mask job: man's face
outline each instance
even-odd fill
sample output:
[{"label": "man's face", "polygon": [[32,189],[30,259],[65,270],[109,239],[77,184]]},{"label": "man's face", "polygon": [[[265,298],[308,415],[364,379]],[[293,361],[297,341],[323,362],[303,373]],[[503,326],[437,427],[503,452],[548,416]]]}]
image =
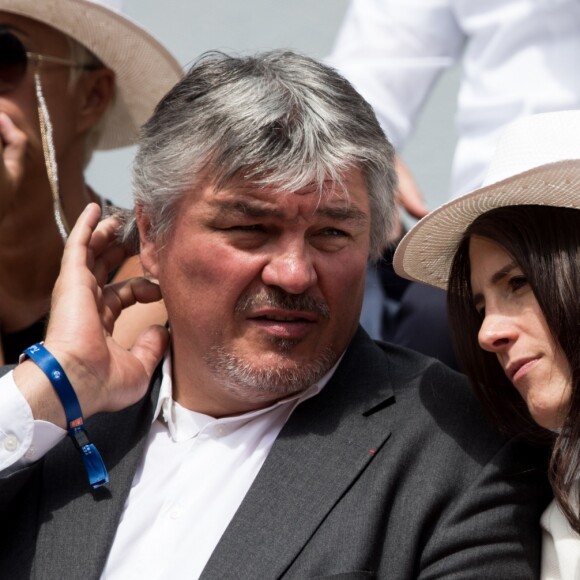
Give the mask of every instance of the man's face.
[{"label": "man's face", "polygon": [[[364,287],[365,267],[369,252],[370,211],[366,186],[359,170],[345,175],[346,192],[329,182],[322,197],[313,187],[289,193],[272,188],[258,189],[235,183],[217,192],[210,184],[189,194],[180,207],[172,233],[163,245],[142,240],[142,259],[145,266],[160,282],[172,330],[176,398],[187,407],[214,415],[232,414],[259,407],[306,388],[330,369],[347,346],[357,327]],[[148,224],[140,217],[141,233]]]}]

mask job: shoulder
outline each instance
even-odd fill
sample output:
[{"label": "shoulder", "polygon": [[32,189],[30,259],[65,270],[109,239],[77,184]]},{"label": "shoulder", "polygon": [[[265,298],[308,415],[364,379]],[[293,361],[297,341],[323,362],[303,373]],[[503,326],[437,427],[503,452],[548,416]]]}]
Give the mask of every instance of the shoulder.
[{"label": "shoulder", "polygon": [[[539,464],[545,468],[545,450],[532,447],[499,432],[491,423],[485,415],[465,376],[451,369],[437,360],[393,344],[372,341],[359,333],[354,339],[345,361],[345,374],[352,379],[362,381],[362,396],[372,402],[374,397],[383,398],[390,397],[390,404],[382,415],[385,428],[390,430],[394,438],[404,447],[413,446],[416,457],[421,456],[428,464],[436,464],[444,456],[457,456],[472,464],[475,471],[505,453],[506,461],[512,461],[514,454],[520,454],[524,465]],[[513,465],[522,465],[522,461],[514,459]]]}]

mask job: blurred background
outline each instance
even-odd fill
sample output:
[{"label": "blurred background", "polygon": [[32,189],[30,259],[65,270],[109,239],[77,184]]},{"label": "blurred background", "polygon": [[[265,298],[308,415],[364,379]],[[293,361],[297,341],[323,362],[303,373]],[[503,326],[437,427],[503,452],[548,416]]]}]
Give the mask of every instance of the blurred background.
[{"label": "blurred background", "polygon": [[[186,69],[204,51],[218,49],[230,53],[244,54],[276,48],[291,48],[317,58],[324,58],[330,51],[348,4],[347,0],[206,0],[124,0],[125,13],[151,32],[171,51]],[[447,200],[452,153],[455,143],[453,122],[460,71],[456,67],[443,75],[426,105],[413,136],[402,153],[420,186],[429,207],[433,208]],[[131,163],[135,150],[131,148],[95,154],[88,171],[88,182],[94,189],[122,207],[132,207],[131,182]]]}]

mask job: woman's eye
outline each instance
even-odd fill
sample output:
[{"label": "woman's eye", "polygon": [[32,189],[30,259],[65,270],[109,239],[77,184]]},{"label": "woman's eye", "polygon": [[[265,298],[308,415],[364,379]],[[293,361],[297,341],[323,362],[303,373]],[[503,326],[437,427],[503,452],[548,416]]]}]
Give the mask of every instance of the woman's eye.
[{"label": "woman's eye", "polygon": [[527,278],[526,277],[522,275],[512,277],[509,281],[509,284],[512,291],[516,291],[525,286],[528,284]]}]

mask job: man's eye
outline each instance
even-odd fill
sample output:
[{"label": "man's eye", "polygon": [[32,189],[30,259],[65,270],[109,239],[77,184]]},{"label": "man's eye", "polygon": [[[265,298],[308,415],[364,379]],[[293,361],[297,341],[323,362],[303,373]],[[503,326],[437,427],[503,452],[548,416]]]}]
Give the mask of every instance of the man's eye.
[{"label": "man's eye", "polygon": [[321,232],[323,236],[334,237],[347,237],[348,235],[345,231],[335,228],[326,228]]},{"label": "man's eye", "polygon": [[237,232],[235,231],[246,232],[260,232],[264,231],[263,225],[257,224],[251,224],[249,225],[237,225],[226,228],[225,227],[226,231],[230,231]]}]

